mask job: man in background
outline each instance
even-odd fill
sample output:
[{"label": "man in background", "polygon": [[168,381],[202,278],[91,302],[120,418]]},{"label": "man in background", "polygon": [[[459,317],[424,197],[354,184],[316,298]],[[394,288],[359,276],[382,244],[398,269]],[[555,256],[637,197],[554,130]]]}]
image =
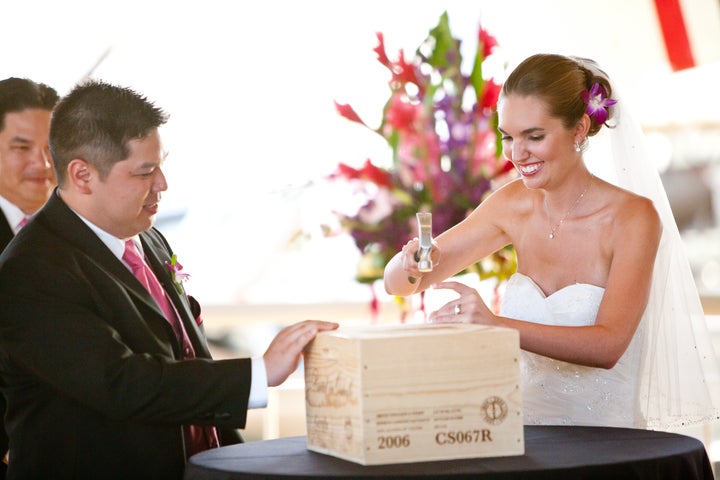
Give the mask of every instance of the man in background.
[{"label": "man in background", "polygon": [[51,112],[58,100],[58,95],[54,89],[44,84],[21,78],[8,78],[0,82],[0,212],[0,251],[2,251],[22,225],[45,203],[55,185],[55,178],[48,145],[49,129]]},{"label": "man in background", "polygon": [[[46,201],[55,185],[55,177],[48,147],[49,128],[51,112],[58,100],[58,95],[54,89],[44,84],[21,78],[8,78],[0,82],[0,253],[24,224]],[[8,449],[8,438],[0,416],[0,455],[4,457]],[[0,479],[4,479],[6,472],[6,462],[1,462],[0,467]],[[5,398],[0,394],[0,415],[5,413]]]}]

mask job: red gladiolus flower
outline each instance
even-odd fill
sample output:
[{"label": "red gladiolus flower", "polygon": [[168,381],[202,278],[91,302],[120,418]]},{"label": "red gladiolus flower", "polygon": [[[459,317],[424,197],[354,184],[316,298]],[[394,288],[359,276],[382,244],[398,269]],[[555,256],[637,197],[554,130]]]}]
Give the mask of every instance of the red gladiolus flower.
[{"label": "red gladiolus flower", "polygon": [[342,177],[348,179],[354,179],[359,178],[359,171],[356,169],[344,163],[340,162],[337,167],[334,173],[330,175],[330,178]]},{"label": "red gladiolus flower", "polygon": [[399,88],[407,83],[416,84],[420,89],[422,93],[423,87],[418,81],[414,66],[411,64],[407,63],[404,57],[404,51],[400,48],[398,61],[392,64],[392,68],[391,68],[393,76],[391,82],[391,87],[395,89]]},{"label": "red gladiolus flower", "polygon": [[486,29],[480,28],[478,32],[478,43],[482,44],[483,50],[483,58],[487,58],[498,45],[496,38],[490,34]]},{"label": "red gladiolus flower", "polygon": [[367,159],[361,171],[361,178],[372,182],[379,186],[388,188],[392,188],[392,180],[390,174],[386,170],[379,168],[372,164],[370,160]]},{"label": "red gladiolus flower", "polygon": [[378,45],[373,51],[377,54],[377,58],[379,62],[391,70],[391,63],[389,59],[386,54],[384,43],[384,38],[382,32],[375,32],[378,40]]},{"label": "red gladiolus flower", "polygon": [[341,177],[350,180],[362,180],[369,181],[379,186],[388,188],[392,188],[392,180],[390,175],[388,172],[373,165],[368,158],[361,169],[356,169],[344,163],[339,163],[335,172],[329,178],[333,178]]},{"label": "red gladiolus flower", "polygon": [[405,101],[402,95],[396,94],[392,98],[386,113],[386,120],[393,128],[402,131],[408,131],[412,128],[422,106],[413,104]]},{"label": "red gladiolus flower", "polygon": [[420,85],[414,68],[412,64],[408,64],[405,59],[403,49],[399,50],[399,57],[397,62],[391,62],[387,56],[384,41],[384,35],[380,32],[375,32],[379,43],[373,50],[376,53],[378,61],[390,70],[392,74],[392,78],[390,82],[391,88],[395,90],[400,88],[407,83],[417,84],[421,91],[424,91],[424,87]]},{"label": "red gladiolus flower", "polygon": [[498,100],[502,87],[493,80],[495,79],[490,79],[484,84],[484,88],[480,104],[481,111],[487,109],[495,109],[497,105]]},{"label": "red gladiolus flower", "polygon": [[417,184],[423,184],[429,191],[435,202],[443,201],[450,192],[437,191],[434,181],[435,177],[441,174],[439,163],[440,151],[438,135],[432,130],[423,130],[403,135],[398,148],[398,176],[402,184],[407,188],[412,188]]},{"label": "red gladiolus flower", "polygon": [[495,144],[496,138],[495,132],[488,129],[484,129],[477,132],[475,136],[475,147],[472,153],[472,162],[471,167],[473,176],[492,176],[495,172],[496,167],[498,163]]},{"label": "red gladiolus flower", "polygon": [[367,126],[362,120],[359,116],[349,104],[340,104],[336,101],[334,102],[337,112],[343,117],[349,120],[354,122],[359,123],[364,126]]}]

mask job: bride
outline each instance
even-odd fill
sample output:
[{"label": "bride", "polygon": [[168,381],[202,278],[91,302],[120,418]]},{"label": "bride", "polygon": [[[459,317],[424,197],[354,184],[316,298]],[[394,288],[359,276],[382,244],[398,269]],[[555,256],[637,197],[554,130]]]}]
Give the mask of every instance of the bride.
[{"label": "bride", "polygon": [[[695,287],[672,214],[657,173],[642,148],[642,131],[632,122],[606,74],[590,60],[541,53],[524,60],[505,81],[498,104],[499,126],[505,158],[513,162],[520,177],[495,191],[462,222],[437,237],[431,255],[435,267],[432,272],[420,273],[415,256],[419,243],[412,239],[388,264],[384,273],[387,293],[406,297],[432,286],[453,289],[461,295],[430,315],[433,322],[470,322],[513,328],[520,332],[524,423],[529,424],[595,425],[648,428],[669,428],[717,419],[720,412],[718,368]],[[493,314],[473,288],[446,279],[510,243],[516,250],[519,268],[506,285],[500,315]],[[591,170],[584,157],[591,138],[601,132],[610,137],[612,148]]]}]

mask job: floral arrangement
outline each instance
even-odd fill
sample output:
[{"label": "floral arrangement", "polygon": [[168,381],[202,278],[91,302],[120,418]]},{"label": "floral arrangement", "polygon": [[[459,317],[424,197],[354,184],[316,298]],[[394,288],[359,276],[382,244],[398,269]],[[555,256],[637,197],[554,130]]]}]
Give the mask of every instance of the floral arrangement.
[{"label": "floral arrangement", "polygon": [[[495,38],[482,27],[478,29],[477,44],[472,69],[468,75],[462,72],[461,41],[452,36],[446,11],[410,60],[406,59],[402,49],[394,62],[386,54],[383,34],[378,32],[377,59],[390,73],[390,95],[383,109],[380,126],[376,129],[367,125],[350,105],[334,103],[340,115],[383,137],[392,149],[392,163],[385,167],[368,159],[359,169],[341,163],[329,178],[333,181],[352,182],[355,193],[361,192],[365,201],[354,215],[338,213],[340,231],[350,234],[362,255],[358,268],[357,281],[370,283],[382,278],[385,265],[406,242],[417,235],[416,212],[428,211],[433,213],[433,235],[438,234],[464,219],[497,185],[510,177],[513,165],[501,157],[496,108],[501,86],[493,79],[484,79],[483,66],[498,44]],[[471,267],[482,279],[496,277],[499,284],[515,270],[515,255],[511,247]],[[326,235],[339,233],[326,226]]]}]

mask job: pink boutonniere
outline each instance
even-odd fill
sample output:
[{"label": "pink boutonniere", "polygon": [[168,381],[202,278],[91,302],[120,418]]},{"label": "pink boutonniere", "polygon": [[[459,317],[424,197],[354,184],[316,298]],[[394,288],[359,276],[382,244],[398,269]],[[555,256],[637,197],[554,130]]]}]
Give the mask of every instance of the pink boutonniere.
[{"label": "pink boutonniere", "polygon": [[173,254],[170,262],[166,261],[165,263],[168,267],[170,269],[172,282],[177,292],[180,294],[184,293],[182,283],[186,281],[190,278],[190,275],[184,272],[181,264],[177,260],[177,256]]}]

